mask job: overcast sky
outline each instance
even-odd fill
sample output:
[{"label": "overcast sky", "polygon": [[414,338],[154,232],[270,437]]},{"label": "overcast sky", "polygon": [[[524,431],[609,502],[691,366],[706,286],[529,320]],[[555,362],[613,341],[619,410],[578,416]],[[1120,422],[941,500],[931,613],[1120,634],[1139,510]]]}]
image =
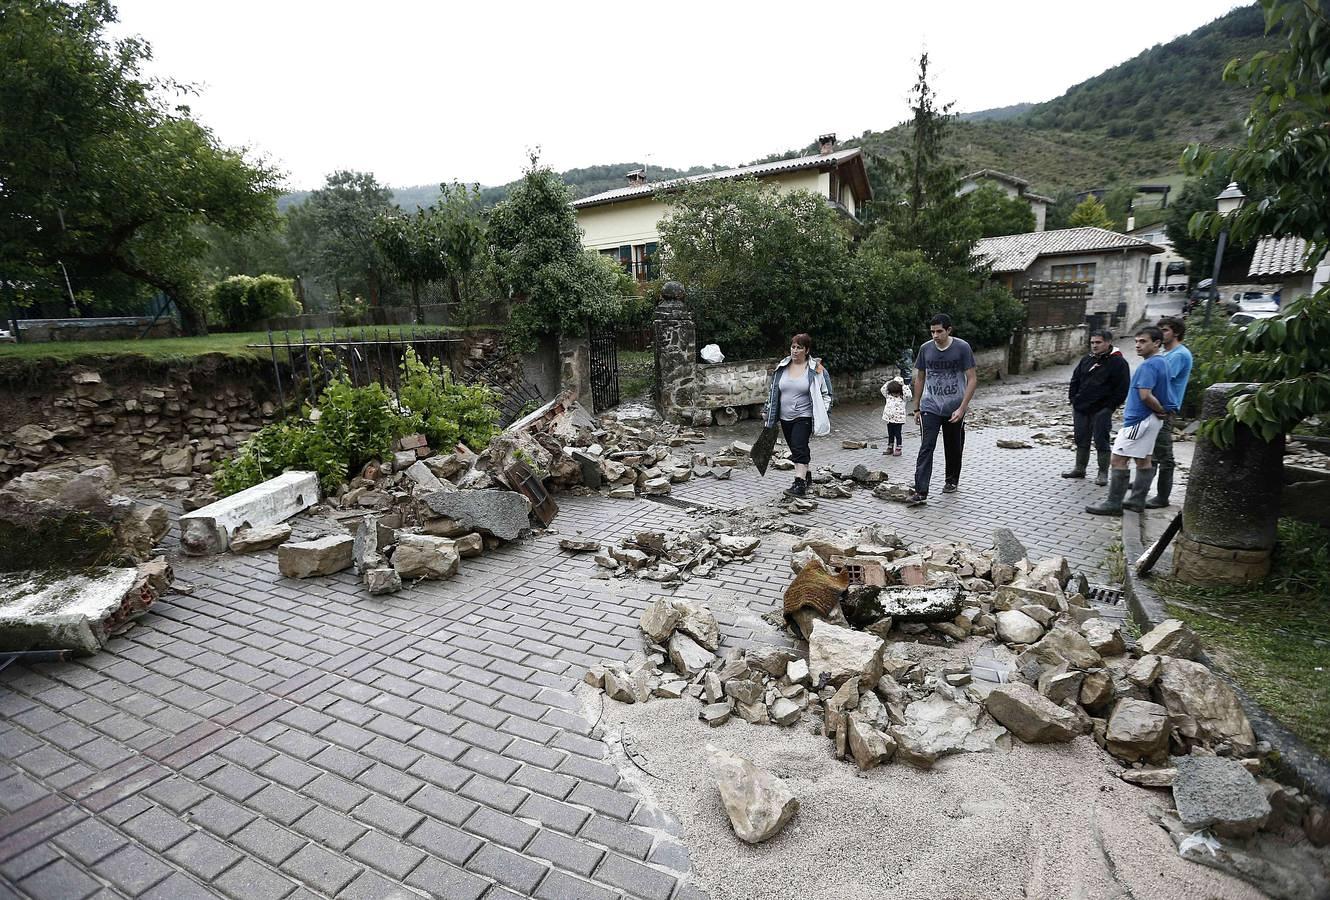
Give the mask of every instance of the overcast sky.
[{"label": "overcast sky", "polygon": [[889,127],[908,116],[906,98],[920,51],[929,52],[939,94],[963,112],[1052,98],[1079,81],[1212,20],[1237,5],[1230,0],[1128,0],[1092,5],[1055,0],[934,0],[930,2],[748,2],[677,0],[668,3],[381,0],[376,4],[339,0],[119,0],[120,34],[138,33],[154,46],[152,72],[194,84],[201,93],[190,101],[197,116],[228,143],[248,145],[287,171],[289,189],[316,188],[333,169],[372,170],[384,184],[404,186],[451,180],[497,185],[519,177],[529,148],[541,147],[542,160],[557,169],[634,160],[654,165],[736,164],[810,142],[823,131],[846,137]]}]

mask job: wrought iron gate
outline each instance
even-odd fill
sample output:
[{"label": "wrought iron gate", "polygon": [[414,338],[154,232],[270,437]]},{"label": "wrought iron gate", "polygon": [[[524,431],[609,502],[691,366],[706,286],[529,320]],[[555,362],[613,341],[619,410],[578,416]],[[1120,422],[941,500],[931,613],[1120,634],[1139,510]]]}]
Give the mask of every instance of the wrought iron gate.
[{"label": "wrought iron gate", "polygon": [[590,377],[594,412],[598,413],[615,406],[620,402],[618,357],[617,356],[617,334],[613,331],[597,331],[593,330],[588,333]]}]

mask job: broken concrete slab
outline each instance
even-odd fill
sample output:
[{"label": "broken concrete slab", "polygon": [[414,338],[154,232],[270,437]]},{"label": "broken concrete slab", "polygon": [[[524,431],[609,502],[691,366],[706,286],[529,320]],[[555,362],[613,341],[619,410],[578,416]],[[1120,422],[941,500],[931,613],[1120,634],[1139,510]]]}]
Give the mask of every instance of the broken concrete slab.
[{"label": "broken concrete slab", "polygon": [[158,597],[161,584],[148,569],[140,568],[97,568],[61,575],[35,572],[0,574],[0,652],[36,649],[69,650],[82,654],[92,654],[101,649],[111,636],[149,608]]},{"label": "broken concrete slab", "polygon": [[1218,834],[1233,837],[1241,837],[1253,834],[1266,824],[1272,810],[1265,793],[1250,772],[1237,760],[1208,756],[1172,757],[1172,763],[1177,772],[1172,788],[1175,805],[1184,827],[1193,831],[1210,828]]},{"label": "broken concrete slab", "polygon": [[982,709],[977,704],[953,701],[935,692],[926,699],[910,703],[904,710],[904,724],[894,727],[891,732],[898,744],[896,759],[921,768],[929,768],[942,756],[963,752],[981,752],[995,749],[997,741],[1006,734],[1006,729],[999,725],[977,726]]},{"label": "broken concrete slab", "polygon": [[508,541],[515,540],[529,530],[530,501],[523,495],[510,491],[461,489],[456,491],[444,491],[425,495],[424,501],[428,508],[437,515],[455,520],[467,531],[476,531]]},{"label": "broken concrete slab", "polygon": [[278,550],[278,571],[285,577],[303,578],[334,574],[352,566],[354,539],[349,535],[331,535],[309,541],[282,544]]},{"label": "broken concrete slab", "polygon": [[318,476],[312,472],[291,471],[180,516],[181,545],[185,552],[196,555],[219,553],[228,549],[231,533],[240,528],[259,528],[277,524],[319,502]]},{"label": "broken concrete slab", "polygon": [[799,802],[783,781],[756,766],[745,758],[708,744],[707,751],[712,775],[716,782],[722,803],[737,836],[749,844],[756,844],[769,839],[778,834],[798,811]]}]

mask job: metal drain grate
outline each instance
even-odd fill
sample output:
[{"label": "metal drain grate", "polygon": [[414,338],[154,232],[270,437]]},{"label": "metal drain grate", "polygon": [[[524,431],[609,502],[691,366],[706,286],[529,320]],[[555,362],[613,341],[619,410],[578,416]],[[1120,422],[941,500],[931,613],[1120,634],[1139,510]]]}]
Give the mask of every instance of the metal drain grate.
[{"label": "metal drain grate", "polygon": [[1109,585],[1091,585],[1088,600],[1092,603],[1104,605],[1121,605],[1123,601],[1123,588]]}]

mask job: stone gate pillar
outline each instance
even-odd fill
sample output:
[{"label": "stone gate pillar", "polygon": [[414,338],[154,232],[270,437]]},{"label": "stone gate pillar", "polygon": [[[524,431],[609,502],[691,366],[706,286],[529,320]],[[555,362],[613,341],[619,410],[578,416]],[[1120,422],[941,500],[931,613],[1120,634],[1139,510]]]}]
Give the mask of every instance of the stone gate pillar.
[{"label": "stone gate pillar", "polygon": [[569,394],[570,399],[578,401],[589,408],[593,405],[590,376],[589,340],[585,337],[560,336],[558,343],[558,350],[560,366],[559,379],[559,390]]},{"label": "stone gate pillar", "polygon": [[656,388],[656,403],[665,421],[691,421],[696,402],[697,362],[697,343],[695,326],[691,313],[684,304],[685,288],[679,283],[671,280],[662,287],[660,301],[654,310],[654,340]]},{"label": "stone gate pillar", "polygon": [[[1282,435],[1275,441],[1262,441],[1249,428],[1239,425],[1232,445],[1223,449],[1199,436],[1188,481],[1183,512],[1183,530],[1174,549],[1174,573],[1179,579],[1192,584],[1243,584],[1263,578],[1269,571],[1281,503],[1284,440]],[[1213,385],[1205,391],[1202,404],[1202,420],[1223,418],[1232,392],[1256,386],[1226,383]]]}]

